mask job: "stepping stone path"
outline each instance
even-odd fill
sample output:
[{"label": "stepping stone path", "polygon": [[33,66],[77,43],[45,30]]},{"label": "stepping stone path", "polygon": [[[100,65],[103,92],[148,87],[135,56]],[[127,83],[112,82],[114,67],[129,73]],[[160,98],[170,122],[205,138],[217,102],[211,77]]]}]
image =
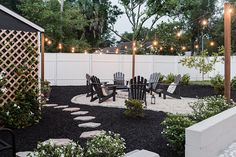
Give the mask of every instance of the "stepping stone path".
[{"label": "stepping stone path", "polygon": [[69,108],[64,108],[63,111],[70,112],[75,112],[80,110],[80,108],[74,107],[67,107]]},{"label": "stepping stone path", "polygon": [[43,105],[43,107],[55,107],[59,105],[57,104],[47,104]]},{"label": "stepping stone path", "polygon": [[87,121],[95,119],[97,117],[89,116],[80,116],[75,118],[74,119],[74,120]]},{"label": "stepping stone path", "polygon": [[60,105],[53,108],[57,109],[68,108],[70,106],[66,105]]},{"label": "stepping stone path", "polygon": [[90,138],[91,138],[98,135],[102,134],[104,131],[100,130],[96,130],[92,131],[84,132],[80,135],[80,138],[87,138],[85,139]]},{"label": "stepping stone path", "polygon": [[57,146],[65,146],[73,142],[72,140],[65,138],[63,139],[50,139],[43,142],[45,144],[52,143],[56,145]]},{"label": "stepping stone path", "polygon": [[87,111],[80,111],[76,112],[72,112],[71,115],[84,115],[90,113]]},{"label": "stepping stone path", "polygon": [[87,123],[83,123],[78,125],[79,127],[86,128],[96,128],[100,126],[102,124],[100,123],[89,122]]},{"label": "stepping stone path", "polygon": [[34,157],[33,154],[33,152],[31,151],[25,151],[23,152],[18,152],[16,153],[16,157],[27,157],[28,154],[32,154],[30,155]]}]

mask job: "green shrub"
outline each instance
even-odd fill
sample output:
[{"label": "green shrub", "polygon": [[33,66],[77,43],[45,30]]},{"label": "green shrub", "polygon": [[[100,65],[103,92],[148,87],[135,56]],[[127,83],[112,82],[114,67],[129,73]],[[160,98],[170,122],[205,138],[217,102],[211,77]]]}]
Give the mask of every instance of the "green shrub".
[{"label": "green shrub", "polygon": [[51,91],[50,82],[46,80],[41,80],[41,102],[42,104],[46,104],[46,103],[49,99]]},{"label": "green shrub", "polygon": [[38,99],[37,90],[32,89],[28,89],[29,86],[26,84],[27,80],[28,79],[23,79],[16,93],[15,101],[4,104],[5,105],[0,108],[0,118],[3,122],[3,123],[6,127],[15,128],[23,128],[31,125],[39,121],[41,117],[40,107],[40,103]]},{"label": "green shrub", "polygon": [[162,132],[162,135],[166,138],[168,142],[168,146],[169,146],[181,156],[182,155],[183,155],[185,147],[184,148],[185,142],[185,128],[186,128],[194,124],[195,122],[187,116],[186,115],[176,114],[168,114],[167,117],[162,123],[165,127]]},{"label": "green shrub", "polygon": [[5,75],[6,75],[4,71],[1,71],[0,74],[0,97],[2,95],[6,92],[7,88],[5,86],[6,80]]},{"label": "green shrub", "polygon": [[83,150],[79,144],[73,142],[67,145],[63,146],[59,146],[54,144],[50,142],[48,143],[40,143],[37,145],[37,149],[34,151],[33,155],[31,154],[27,155],[30,157],[35,157],[33,156],[40,157],[83,157]]},{"label": "green shrub", "polygon": [[0,110],[0,116],[1,120],[3,120],[4,125],[8,127],[15,128],[22,128],[30,125],[33,120],[33,115],[34,113],[30,111],[29,105],[31,104],[25,103],[21,103],[11,102],[11,103],[4,105]]},{"label": "green shrub", "polygon": [[231,81],[231,86],[233,90],[236,90],[236,75]]},{"label": "green shrub", "polygon": [[160,74],[159,81],[161,83],[163,83],[165,76],[165,75]]},{"label": "green shrub", "polygon": [[88,157],[119,157],[124,155],[125,147],[124,139],[119,136],[121,135],[109,132],[105,132],[101,134],[90,140],[86,143],[86,149],[85,156]]},{"label": "green shrub", "polygon": [[226,101],[223,96],[210,96],[212,97],[207,97],[203,99],[199,99],[198,101],[192,103],[191,107],[194,111],[192,113],[188,115],[174,114],[168,114],[164,121],[161,123],[165,126],[164,127],[162,134],[164,138],[168,141],[169,146],[179,154],[177,155],[183,156],[184,152],[185,138],[185,129],[190,126],[217,114],[235,106],[236,106],[236,104],[232,102],[228,103]]},{"label": "green shrub", "polygon": [[132,99],[128,99],[124,101],[126,102],[125,103],[126,109],[124,113],[126,116],[133,117],[144,117],[144,106],[143,104],[144,102],[140,100]]},{"label": "green shrub", "polygon": [[192,118],[193,119],[199,122],[217,114],[225,110],[226,110],[235,106],[235,103],[232,102],[228,103],[227,102],[224,98],[223,96],[210,96],[212,97],[207,97],[203,99],[199,99],[198,101],[192,103],[191,108],[193,109]]},{"label": "green shrub", "polygon": [[213,86],[214,90],[217,94],[223,94],[224,90],[224,81],[223,76],[222,76],[219,74],[218,74],[214,77],[212,77],[210,81],[211,81],[211,85]]},{"label": "green shrub", "polygon": [[171,73],[167,75],[166,78],[165,82],[167,83],[171,83],[174,82],[175,76],[173,73]]},{"label": "green shrub", "polygon": [[183,85],[188,85],[190,80],[190,75],[188,74],[184,74],[181,79],[180,83]]}]

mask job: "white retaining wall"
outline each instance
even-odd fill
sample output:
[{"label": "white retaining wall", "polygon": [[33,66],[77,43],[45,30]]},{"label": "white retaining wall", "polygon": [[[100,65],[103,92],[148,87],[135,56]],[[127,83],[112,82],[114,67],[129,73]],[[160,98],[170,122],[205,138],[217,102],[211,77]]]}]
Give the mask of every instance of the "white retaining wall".
[{"label": "white retaining wall", "polygon": [[185,155],[185,157],[216,157],[225,149],[231,144],[236,141],[236,107],[233,108],[225,111],[219,114],[205,120],[190,127],[185,130],[186,134]]},{"label": "white retaining wall", "polygon": [[[85,85],[85,74],[95,75],[103,81],[108,81],[112,83],[114,73],[120,71],[124,73],[127,81],[131,78],[132,70],[132,55],[125,55],[85,54],[61,53],[45,53],[45,79],[51,82],[52,85],[56,85],[60,86],[67,85]],[[141,75],[148,79],[151,73],[156,72],[160,72],[165,75],[170,74],[168,73],[180,74],[182,75],[186,73],[190,74],[192,80],[201,80],[201,75],[198,70],[193,68],[191,69],[184,67],[177,62],[184,57],[178,56],[170,56],[148,55],[136,55],[136,75]],[[205,78],[208,79],[218,73],[223,75],[224,69],[224,65],[221,63],[217,63],[214,71],[206,75]],[[236,57],[232,57],[232,67],[231,65],[232,76],[236,76],[235,66],[236,68]]]}]

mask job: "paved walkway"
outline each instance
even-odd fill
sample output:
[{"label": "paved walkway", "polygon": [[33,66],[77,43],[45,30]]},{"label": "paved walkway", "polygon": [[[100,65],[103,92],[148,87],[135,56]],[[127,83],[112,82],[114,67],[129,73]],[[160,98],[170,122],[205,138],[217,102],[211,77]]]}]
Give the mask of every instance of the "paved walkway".
[{"label": "paved walkway", "polygon": [[[196,101],[198,99],[190,98],[185,98],[177,99],[166,96],[168,97],[165,99],[158,97],[158,95],[155,95],[156,100],[156,104],[151,104],[151,98],[150,94],[147,94],[147,110],[160,111],[162,111],[172,113],[189,113],[193,110],[190,107],[189,103]],[[96,101],[90,102],[90,97],[86,97],[86,94],[78,95],[72,98],[71,102],[75,104],[82,104],[92,106],[114,107],[117,108],[125,108],[124,102],[127,98],[127,94],[118,91],[118,93],[116,97],[116,101],[114,103],[112,100],[112,98],[111,98],[104,102],[99,104],[97,99]]]}]

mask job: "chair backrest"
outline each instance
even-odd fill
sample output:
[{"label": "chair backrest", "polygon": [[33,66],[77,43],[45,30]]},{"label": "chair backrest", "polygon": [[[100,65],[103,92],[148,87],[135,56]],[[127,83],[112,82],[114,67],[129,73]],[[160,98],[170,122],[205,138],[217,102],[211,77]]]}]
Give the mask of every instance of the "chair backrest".
[{"label": "chair backrest", "polygon": [[113,75],[114,77],[114,84],[117,85],[124,85],[125,83],[125,78],[123,77],[125,77],[123,73],[121,72],[117,72]]},{"label": "chair backrest", "polygon": [[179,73],[175,78],[174,82],[177,86],[181,80],[181,75]]},{"label": "chair backrest", "polygon": [[167,91],[167,92],[172,93],[174,93],[177,87],[177,86],[179,83],[181,79],[181,75],[180,74],[176,76],[174,82],[173,82],[168,86]]},{"label": "chair backrest", "polygon": [[87,86],[90,85],[91,81],[90,83],[91,79],[90,81],[91,77],[89,74],[86,74],[86,84]]},{"label": "chair backrest", "polygon": [[95,76],[92,76],[90,80],[91,80],[91,83],[92,87],[95,91],[98,97],[103,97],[102,85],[100,81],[100,79]]},{"label": "chair backrest", "polygon": [[148,88],[151,88],[151,85],[153,89],[156,89],[157,86],[160,78],[160,75],[162,74],[158,73],[153,73],[150,75]]},{"label": "chair backrest", "polygon": [[144,100],[146,99],[146,86],[147,80],[140,76],[137,76],[130,80],[130,87],[129,94],[129,98],[133,99]]}]

